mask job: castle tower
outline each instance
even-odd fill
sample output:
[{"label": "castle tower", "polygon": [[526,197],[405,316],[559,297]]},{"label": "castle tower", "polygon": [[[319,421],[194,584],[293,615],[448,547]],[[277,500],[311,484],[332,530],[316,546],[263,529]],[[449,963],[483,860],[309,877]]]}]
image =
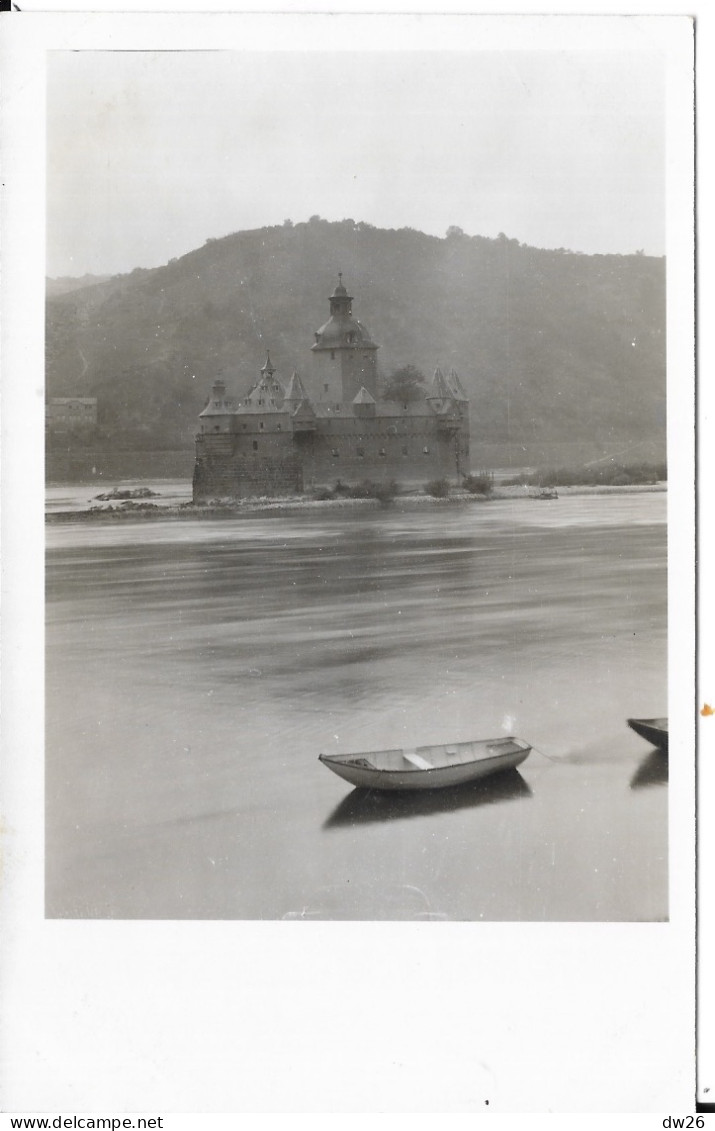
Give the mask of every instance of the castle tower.
[{"label": "castle tower", "polygon": [[377,397],[377,351],[379,346],[372,341],[366,327],[352,316],[352,298],[344,286],[340,272],[338,282],[330,298],[330,319],[314,334],[312,375],[307,388],[308,395],[315,406],[325,406],[337,412],[349,412],[351,404],[362,387],[373,396]]},{"label": "castle tower", "polygon": [[465,404],[468,403],[468,398],[460,379],[455,369],[452,367],[446,379],[447,384],[455,400],[459,403]]},{"label": "castle tower", "polygon": [[261,376],[258,382],[250,391],[245,400],[245,405],[265,411],[279,411],[282,407],[285,396],[285,391],[279,379],[275,377],[275,369],[271,362],[269,352],[267,352],[266,361],[260,370]]},{"label": "castle tower", "polygon": [[287,411],[292,412],[296,410],[302,404],[307,401],[307,395],[301,379],[298,373],[294,371],[291,377],[285,394],[284,407]]},{"label": "castle tower", "polygon": [[426,395],[426,399],[436,413],[443,412],[449,408],[454,398],[454,392],[445,378],[440,368],[436,368],[431,384],[428,388]]}]

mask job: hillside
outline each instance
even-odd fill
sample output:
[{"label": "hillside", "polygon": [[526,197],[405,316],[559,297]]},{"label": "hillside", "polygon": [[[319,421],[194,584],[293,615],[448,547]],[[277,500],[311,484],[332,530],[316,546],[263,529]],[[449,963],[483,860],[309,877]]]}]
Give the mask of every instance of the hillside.
[{"label": "hillside", "polygon": [[48,278],[46,281],[46,294],[48,298],[51,298],[96,284],[109,281],[113,276],[105,275],[99,276],[88,274],[83,276],[79,277],[71,277],[67,276],[55,278]]},{"label": "hillside", "polygon": [[411,363],[430,376],[436,366],[456,368],[470,397],[473,441],[660,441],[665,434],[665,261],[644,256],[591,256],[532,248],[506,238],[469,237],[456,230],[440,239],[410,229],[382,230],[348,220],[333,224],[315,217],[310,222],[237,233],[215,241],[162,267],[120,276],[47,294],[47,396],[97,396],[99,404],[100,443],[110,450],[188,447],[214,377],[221,372],[231,393],[241,393],[252,384],[269,348],[279,375],[287,381],[293,369],[307,370],[314,331],[328,318],[328,297],[341,269],[357,315],[380,345],[381,373]]}]

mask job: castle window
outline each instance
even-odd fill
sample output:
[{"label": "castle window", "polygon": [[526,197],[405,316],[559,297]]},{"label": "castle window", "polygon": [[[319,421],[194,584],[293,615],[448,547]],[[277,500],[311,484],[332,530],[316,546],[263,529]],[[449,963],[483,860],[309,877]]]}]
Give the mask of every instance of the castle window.
[{"label": "castle window", "polygon": [[332,449],[331,453],[332,457],[337,458],[339,457],[339,453],[338,449]]},{"label": "castle window", "polygon": [[220,430],[220,426],[219,425],[215,425],[214,427],[214,431],[217,432],[221,431]]},{"label": "castle window", "polygon": [[386,453],[386,451],[384,448],[380,448],[379,451],[379,456],[384,457],[385,457]]},{"label": "castle window", "polygon": [[282,430],[282,426],[281,423],[278,423],[277,426],[277,430],[280,431]]},{"label": "castle window", "polygon": [[363,447],[358,447],[357,450],[357,456],[360,457],[364,457],[365,452]]},{"label": "castle window", "polygon": [[428,455],[430,452],[430,448],[425,446],[423,449],[423,454]]},{"label": "castle window", "polygon": [[[331,350],[331,359],[334,360],[336,355],[334,350]],[[326,387],[327,389],[327,386]]]},{"label": "castle window", "polygon": [[259,429],[262,430],[264,429],[264,423],[265,422],[261,421],[259,423]]},{"label": "castle window", "polygon": [[258,442],[255,440],[254,439],[252,446],[254,451],[257,451],[258,449]]},{"label": "castle window", "polygon": [[403,456],[407,456],[408,454],[408,450],[407,446],[403,446],[402,450],[402,454]]},{"label": "castle window", "polygon": [[324,383],[324,391],[328,393],[329,387],[328,383]]}]

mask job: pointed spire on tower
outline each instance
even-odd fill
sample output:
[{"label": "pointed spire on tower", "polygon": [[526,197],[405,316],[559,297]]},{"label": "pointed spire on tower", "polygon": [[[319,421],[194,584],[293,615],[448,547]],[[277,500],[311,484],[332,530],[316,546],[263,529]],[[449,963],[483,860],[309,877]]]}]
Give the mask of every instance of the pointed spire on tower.
[{"label": "pointed spire on tower", "polygon": [[468,397],[462,385],[456,370],[452,367],[447,378],[447,384],[456,400],[463,402],[468,402]]},{"label": "pointed spire on tower", "polygon": [[450,399],[452,395],[442,372],[439,366],[435,371],[432,383],[427,395],[427,399],[442,399],[440,400]]},{"label": "pointed spire on tower", "polygon": [[307,395],[301,379],[297,372],[298,371],[294,371],[290,379],[286,393],[284,403],[289,409],[294,408],[304,401],[307,401]]},{"label": "pointed spire on tower", "polygon": [[342,281],[342,272],[338,272],[338,283],[333,292],[333,295],[330,297],[343,297],[347,296],[347,291]]},{"label": "pointed spire on tower", "polygon": [[265,411],[272,411],[281,408],[285,394],[282,383],[275,375],[276,371],[270,360],[270,355],[267,350],[266,360],[260,371],[261,376],[257,383],[252,387],[247,396],[244,403],[261,409]]}]

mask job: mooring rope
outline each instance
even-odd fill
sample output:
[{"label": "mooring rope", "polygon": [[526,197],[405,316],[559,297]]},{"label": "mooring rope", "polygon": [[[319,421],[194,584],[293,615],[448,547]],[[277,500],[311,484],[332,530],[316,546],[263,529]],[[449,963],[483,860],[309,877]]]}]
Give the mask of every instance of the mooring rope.
[{"label": "mooring rope", "polygon": [[555,763],[561,763],[563,759],[553,757],[547,754],[543,751],[536,747],[532,743],[531,747],[532,751],[542,756],[548,760]]}]

